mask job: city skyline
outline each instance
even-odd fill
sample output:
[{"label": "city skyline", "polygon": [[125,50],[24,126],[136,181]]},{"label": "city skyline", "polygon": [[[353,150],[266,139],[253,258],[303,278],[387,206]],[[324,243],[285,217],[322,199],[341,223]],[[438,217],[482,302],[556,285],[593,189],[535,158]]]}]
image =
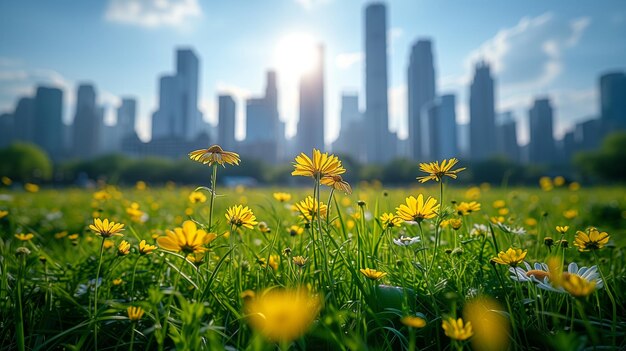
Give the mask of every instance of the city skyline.
[{"label": "city skyline", "polygon": [[[293,1],[271,1],[273,12],[261,6],[257,16],[243,15],[253,23],[271,21],[272,25],[252,36],[250,29],[234,27],[224,39],[214,40],[220,30],[233,21],[233,8],[191,1],[182,2],[175,6],[191,6],[187,16],[181,15],[186,21],[160,13],[152,24],[137,20],[152,10],[144,1],[134,19],[116,17],[115,10],[122,3],[114,1],[98,6],[83,5],[72,7],[62,1],[56,9],[45,9],[48,4],[25,2],[18,4],[2,4],[0,29],[9,34],[0,52],[1,113],[15,108],[16,97],[33,90],[37,82],[59,84],[65,91],[65,123],[73,114],[75,87],[84,80],[95,82],[102,97],[99,103],[108,104],[109,121],[119,101],[119,96],[137,96],[139,133],[145,139],[148,118],[157,108],[157,88],[154,77],[173,65],[171,51],[180,46],[192,46],[203,61],[199,99],[201,113],[215,125],[217,118],[217,94],[231,93],[240,107],[253,92],[263,90],[263,72],[273,68],[277,70],[281,120],[286,120],[288,137],[294,134],[297,117],[297,103],[289,96],[296,86],[287,84],[281,67],[276,68],[276,51],[282,39],[294,33],[306,33],[326,46],[325,103],[326,144],[332,142],[339,132],[340,98],[345,90],[359,93],[362,110],[366,101],[364,97],[362,11],[368,2],[311,1],[306,5]],[[438,92],[455,94],[458,106],[457,122],[468,122],[468,94],[464,90],[475,58],[484,57],[493,65],[498,85],[497,111],[513,110],[517,120],[521,122],[536,93],[554,95],[555,133],[558,138],[574,123],[599,113],[595,78],[604,71],[624,68],[624,44],[617,34],[625,25],[626,11],[617,1],[571,7],[560,4],[511,5],[496,19],[489,15],[503,6],[498,4],[487,10],[467,8],[464,18],[450,11],[450,20],[457,20],[459,27],[472,25],[471,34],[458,28],[443,30],[441,22],[448,23],[442,12],[453,5],[445,2],[440,8],[429,2],[418,5],[401,1],[388,3],[389,111],[390,124],[395,131],[400,120],[399,137],[407,138],[406,71],[411,44],[421,37],[433,38]],[[67,51],[73,45],[61,44],[48,33],[28,37],[36,44],[48,37],[49,45],[19,45],[26,38],[17,28],[37,19],[43,22],[64,19],[69,23],[54,29],[62,37],[79,35],[67,32],[67,27],[90,18],[96,23],[87,25],[81,36],[92,34],[95,39],[108,33],[125,33],[129,37],[112,44],[110,39],[103,40],[99,58],[95,60],[87,49],[76,52],[69,66]],[[143,42],[139,48],[128,48],[132,41],[159,35],[159,44]],[[520,140],[524,145],[528,140],[528,127],[520,123]],[[85,19],[66,19],[79,11]],[[31,11],[33,16],[10,16]],[[34,25],[30,30],[40,34],[40,26]],[[244,109],[238,108],[237,117],[240,122]],[[220,50],[206,50],[209,43]],[[119,55],[117,51],[136,53],[132,55]],[[529,53],[515,56],[525,47]],[[242,139],[242,128],[238,127],[237,136]],[[119,74],[110,74],[113,68],[121,70]],[[142,48],[150,52],[150,60],[146,57]],[[40,51],[47,48],[49,54],[42,56]],[[352,19],[340,21],[348,13]],[[251,11],[259,5],[250,5]],[[201,17],[189,13],[202,13]],[[253,39],[263,39],[252,44]]]}]

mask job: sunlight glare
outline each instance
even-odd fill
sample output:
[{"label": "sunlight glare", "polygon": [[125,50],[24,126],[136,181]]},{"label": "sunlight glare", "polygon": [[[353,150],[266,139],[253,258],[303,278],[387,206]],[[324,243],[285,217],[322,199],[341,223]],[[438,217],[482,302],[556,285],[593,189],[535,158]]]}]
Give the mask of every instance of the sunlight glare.
[{"label": "sunlight glare", "polygon": [[283,75],[290,76],[296,78],[309,71],[315,66],[317,59],[316,46],[315,41],[312,36],[306,33],[293,32],[285,36],[278,42],[275,53],[276,68]]}]

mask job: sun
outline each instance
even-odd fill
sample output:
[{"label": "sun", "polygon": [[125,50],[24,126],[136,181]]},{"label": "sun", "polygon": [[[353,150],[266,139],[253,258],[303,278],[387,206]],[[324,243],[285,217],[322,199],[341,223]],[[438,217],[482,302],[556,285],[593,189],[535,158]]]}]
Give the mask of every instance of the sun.
[{"label": "sun", "polygon": [[309,33],[295,32],[284,36],[277,44],[275,52],[275,57],[276,69],[284,76],[295,78],[299,78],[302,74],[306,73],[314,68],[317,62],[317,53],[315,40]]}]

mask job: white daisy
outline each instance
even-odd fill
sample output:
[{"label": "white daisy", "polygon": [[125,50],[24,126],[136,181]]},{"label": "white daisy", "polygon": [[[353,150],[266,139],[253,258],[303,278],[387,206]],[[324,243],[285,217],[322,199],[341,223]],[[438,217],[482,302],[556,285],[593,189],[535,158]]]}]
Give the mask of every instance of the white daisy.
[{"label": "white daisy", "polygon": [[416,236],[417,237],[410,237],[402,236],[398,239],[393,239],[393,241],[396,245],[401,246],[409,246],[417,243],[420,242],[420,238]]}]

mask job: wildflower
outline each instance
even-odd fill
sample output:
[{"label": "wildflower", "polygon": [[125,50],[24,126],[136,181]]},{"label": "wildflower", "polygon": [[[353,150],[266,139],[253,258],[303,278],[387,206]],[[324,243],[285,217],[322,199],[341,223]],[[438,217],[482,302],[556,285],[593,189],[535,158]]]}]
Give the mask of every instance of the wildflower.
[{"label": "wildflower", "polygon": [[368,268],[364,268],[366,269],[360,269],[360,272],[367,278],[373,280],[378,280],[387,275],[387,273]]},{"label": "wildflower", "polygon": [[157,248],[158,247],[154,245],[150,245],[146,243],[146,240],[142,240],[139,244],[139,253],[142,255],[146,255],[152,253],[152,251],[156,250]]},{"label": "wildflower", "polygon": [[225,163],[232,165],[238,165],[240,161],[240,157],[237,153],[225,151],[218,145],[213,145],[206,149],[202,149],[193,151],[189,153],[190,159],[211,166],[214,164],[218,164],[224,166]]},{"label": "wildflower", "polygon": [[341,191],[346,194],[351,194],[352,192],[351,186],[345,181],[343,179],[340,175],[333,175],[331,176],[325,176],[321,178],[320,183],[324,185],[328,186],[336,190]]},{"label": "wildflower", "polygon": [[563,248],[568,248],[569,246],[568,240],[564,239],[561,240],[556,243]]},{"label": "wildflower", "polygon": [[254,299],[256,294],[255,293],[254,291],[250,290],[246,290],[241,292],[240,297],[245,301],[252,299]]},{"label": "wildflower", "polygon": [[142,191],[146,189],[147,187],[147,186],[146,182],[142,181],[137,181],[135,187],[137,190]]},{"label": "wildflower", "polygon": [[543,191],[549,191],[553,189],[553,185],[552,181],[550,177],[544,176],[545,177],[541,177],[539,181],[540,186]]},{"label": "wildflower", "polygon": [[439,204],[436,204],[437,200],[429,196],[425,202],[422,194],[419,194],[417,198],[411,196],[405,199],[407,205],[403,204],[396,208],[396,212],[397,216],[406,221],[413,221],[420,222],[425,219],[429,219],[435,217],[440,206]]},{"label": "wildflower", "polygon": [[68,234],[68,232],[67,231],[63,231],[61,232],[55,233],[54,235],[55,239],[61,239],[67,236]]},{"label": "wildflower", "polygon": [[501,304],[495,299],[485,296],[479,296],[467,302],[463,309],[463,315],[468,324],[473,325],[472,349],[491,351],[508,349],[510,330],[510,322],[503,312],[504,310]]},{"label": "wildflower", "polygon": [[18,240],[23,241],[29,241],[35,236],[31,233],[26,234],[22,233],[18,233],[20,234],[15,234],[15,236]]},{"label": "wildflower", "polygon": [[93,195],[93,199],[97,201],[101,201],[110,199],[111,198],[111,194],[104,190],[102,190],[95,192]]},{"label": "wildflower", "polygon": [[472,202],[461,202],[460,204],[456,205],[456,210],[458,214],[463,216],[471,214],[473,212],[480,211],[481,209],[481,205],[475,201],[470,201]]},{"label": "wildflower", "polygon": [[318,314],[321,306],[319,298],[310,295],[303,290],[282,290],[275,289],[269,290],[257,297],[245,300],[245,312],[252,328],[270,340],[278,342],[289,342],[298,338],[305,334],[314,321]]},{"label": "wildflower", "polygon": [[128,318],[133,322],[137,322],[138,321],[142,318],[144,314],[144,310],[140,307],[136,306],[129,306],[127,309]]},{"label": "wildflower", "polygon": [[523,261],[526,256],[527,252],[526,250],[519,249],[509,248],[506,252],[502,251],[497,255],[499,256],[492,259],[497,263],[504,265],[508,265],[512,267],[516,266]]},{"label": "wildflower", "polygon": [[294,256],[292,259],[293,263],[301,268],[302,268],[305,266],[308,259],[303,257],[304,256]]},{"label": "wildflower", "polygon": [[596,287],[595,283],[587,280],[578,275],[569,274],[569,275],[564,276],[561,284],[563,288],[571,295],[575,297],[585,297],[589,295],[595,291]]},{"label": "wildflower", "polygon": [[453,179],[457,179],[457,174],[467,168],[461,168],[454,170],[451,168],[459,162],[456,158],[452,158],[448,160],[444,159],[440,165],[438,161],[427,163],[420,163],[420,170],[429,174],[426,176],[418,177],[419,183],[424,183],[430,180],[441,181],[444,176],[447,176]]},{"label": "wildflower", "polygon": [[565,183],[565,178],[562,176],[558,176],[554,178],[553,181],[554,186],[559,187],[564,185]]},{"label": "wildflower", "polygon": [[577,182],[571,182],[568,187],[570,191],[578,191],[580,188],[581,187],[579,183]]},{"label": "wildflower", "polygon": [[452,339],[463,341],[469,338],[473,335],[472,326],[471,322],[464,323],[460,317],[456,321],[453,317],[442,321],[442,327],[445,331],[445,335]]},{"label": "wildflower", "polygon": [[497,200],[493,202],[493,207],[496,209],[504,208],[506,206],[506,202],[503,200]]},{"label": "wildflower", "polygon": [[118,286],[122,284],[123,282],[124,281],[120,278],[117,278],[113,280],[112,283],[114,286]]},{"label": "wildflower", "polygon": [[31,254],[31,252],[28,248],[24,246],[21,246],[16,249],[15,254],[17,256],[27,256]]},{"label": "wildflower", "polygon": [[563,272],[559,259],[549,261],[549,264],[543,263],[535,263],[532,267],[524,261],[525,268],[519,267],[514,267],[508,268],[511,274],[510,279],[520,282],[529,282],[536,283],[539,288],[561,293],[568,293],[576,297],[581,297],[589,295],[594,291],[603,288],[603,281],[600,277],[597,266],[587,267],[579,267],[574,261],[568,265],[567,271]]},{"label": "wildflower", "polygon": [[145,213],[141,210],[139,204],[135,202],[133,202],[126,210],[127,213],[133,222],[144,222],[147,218],[145,217]]},{"label": "wildflower", "polygon": [[544,240],[544,245],[545,245],[549,248],[551,248],[554,244],[554,239],[551,237],[545,237]]},{"label": "wildflower", "polygon": [[105,239],[103,244],[103,248],[106,249],[108,249],[114,246],[114,242],[112,241],[113,240]]},{"label": "wildflower", "polygon": [[340,160],[334,155],[326,153],[321,153],[318,149],[313,149],[313,159],[309,158],[306,154],[302,153],[296,157],[293,165],[295,169],[292,173],[293,176],[302,176],[322,179],[323,177],[340,175],[346,172],[342,165]]},{"label": "wildflower", "polygon": [[178,252],[182,252],[186,254],[195,253],[203,253],[206,249],[204,246],[216,238],[216,233],[207,233],[201,229],[197,229],[196,224],[192,221],[186,221],[182,223],[182,228],[178,227],[173,230],[166,230],[166,236],[157,238],[157,244],[163,249]]},{"label": "wildflower", "polygon": [[122,240],[122,241],[117,247],[117,252],[118,256],[125,256],[129,254],[130,252],[130,245],[127,240]]},{"label": "wildflower", "polygon": [[292,252],[292,249],[289,247],[287,247],[282,250],[282,254],[285,256],[290,256]]},{"label": "wildflower", "polygon": [[304,232],[304,228],[301,227],[296,225],[293,225],[289,227],[289,234],[292,236],[300,235]]},{"label": "wildflower", "polygon": [[563,212],[563,216],[567,219],[571,219],[569,220],[576,218],[578,215],[578,211],[575,209],[571,209]]},{"label": "wildflower", "polygon": [[77,240],[79,238],[79,234],[75,233],[68,236],[69,241],[70,240]]},{"label": "wildflower", "polygon": [[595,227],[591,227],[586,230],[586,232],[578,231],[574,242],[574,246],[576,246],[580,252],[601,249],[608,243],[610,236],[605,232],[599,232]]},{"label": "wildflower", "polygon": [[12,180],[8,177],[4,176],[0,178],[0,181],[6,186],[8,186],[12,184]]},{"label": "wildflower", "polygon": [[564,234],[569,230],[569,226],[556,226],[556,231],[562,234]]},{"label": "wildflower", "polygon": [[273,193],[273,195],[274,199],[280,202],[285,202],[290,201],[292,197],[291,194],[283,192],[275,192],[277,193]]},{"label": "wildflower", "polygon": [[189,201],[190,202],[194,204],[199,203],[203,203],[207,201],[207,198],[205,194],[199,191],[192,191],[188,197]]},{"label": "wildflower", "polygon": [[386,229],[399,226],[403,221],[402,218],[396,216],[392,213],[383,213],[379,218],[381,222],[383,228]]},{"label": "wildflower", "polygon": [[7,216],[9,213],[8,211],[0,210],[0,219],[1,219]]},{"label": "wildflower", "polygon": [[469,200],[474,201],[472,200],[477,200],[480,198],[481,194],[481,190],[479,187],[473,186],[475,187],[470,187],[465,193],[465,197]]},{"label": "wildflower", "polygon": [[448,222],[452,229],[457,230],[461,228],[462,224],[462,220],[459,218],[451,218]]},{"label": "wildflower", "polygon": [[416,236],[417,237],[408,237],[402,236],[398,239],[393,239],[393,241],[396,245],[401,246],[410,246],[416,243],[420,242],[420,238]]},{"label": "wildflower", "polygon": [[494,224],[500,224],[504,223],[505,219],[504,217],[500,216],[497,217],[493,216],[491,218],[490,216],[490,221]]},{"label": "wildflower", "polygon": [[489,231],[488,227],[486,225],[480,224],[474,224],[472,230],[471,228],[470,235],[473,236],[485,236]]},{"label": "wildflower", "polygon": [[318,208],[319,207],[320,216],[325,217],[327,213],[327,206],[322,202],[318,203],[312,196],[308,196],[308,197],[298,203],[294,204],[292,207],[293,210],[299,212],[302,218],[309,222],[310,222],[317,216]]},{"label": "wildflower", "polygon": [[31,183],[27,183],[24,185],[24,189],[28,192],[33,193],[37,193],[39,190],[39,186],[35,184]]},{"label": "wildflower", "polygon": [[89,225],[89,228],[93,231],[98,235],[104,238],[107,238],[113,236],[124,236],[120,232],[124,229],[124,224],[111,221],[107,219],[102,220],[98,218],[94,218],[94,224]]},{"label": "wildflower", "polygon": [[519,235],[522,235],[526,233],[526,230],[522,227],[514,227],[506,225],[499,221],[495,223],[503,232],[508,233]]},{"label": "wildflower", "polygon": [[204,263],[204,259],[206,258],[206,253],[204,252],[197,252],[193,253],[189,253],[186,257],[186,259],[197,267]]},{"label": "wildflower", "polygon": [[426,320],[420,317],[416,316],[406,316],[402,318],[401,317],[401,322],[405,325],[414,328],[422,328],[426,326]]},{"label": "wildflower", "polygon": [[237,205],[229,208],[225,216],[229,224],[238,228],[241,227],[252,229],[256,224],[257,226],[256,218],[251,209],[250,210],[247,206]]}]

